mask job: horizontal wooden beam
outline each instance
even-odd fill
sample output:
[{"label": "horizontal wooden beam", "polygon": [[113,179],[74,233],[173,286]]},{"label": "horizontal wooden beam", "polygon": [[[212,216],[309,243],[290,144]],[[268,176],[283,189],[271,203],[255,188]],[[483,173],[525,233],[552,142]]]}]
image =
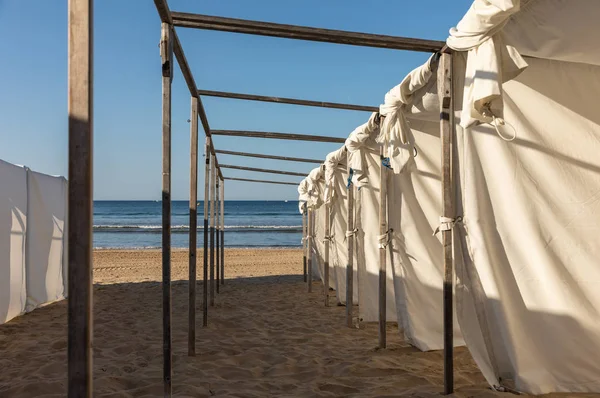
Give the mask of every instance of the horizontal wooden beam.
[{"label": "horizontal wooden beam", "polygon": [[293,172],[268,169],[257,168],[241,166],[229,165],[222,164],[220,167],[225,168],[241,170],[257,172],[287,175],[304,177],[308,174],[305,173]]},{"label": "horizontal wooden beam", "polygon": [[217,91],[203,90],[199,90],[198,95],[225,98],[246,100],[295,105],[318,107],[327,108],[349,110],[372,112],[378,112],[379,108],[375,106],[368,106],[348,104],[297,99],[281,97],[266,96]]},{"label": "horizontal wooden beam", "polygon": [[224,150],[215,150],[215,152],[219,154],[239,156],[259,158],[279,160],[288,161],[309,163],[322,164],[323,161],[315,159],[300,158],[271,155],[250,153],[241,152]]},{"label": "horizontal wooden beam", "polygon": [[233,136],[255,138],[263,138],[289,140],[319,142],[338,143],[345,143],[345,139],[342,138],[323,136],[284,133],[268,132],[246,131],[238,130],[212,130],[212,135]]},{"label": "horizontal wooden beam", "polygon": [[177,12],[171,12],[174,26],[211,30],[285,38],[321,42],[380,48],[426,52],[438,52],[446,43],[441,41],[372,34],[319,28],[282,24],[221,17]]},{"label": "horizontal wooden beam", "polygon": [[225,177],[224,180],[242,181],[245,182],[265,183],[272,184],[289,185],[298,186],[299,184],[300,183],[289,182],[271,181],[267,180],[263,180],[247,179],[241,178]]}]

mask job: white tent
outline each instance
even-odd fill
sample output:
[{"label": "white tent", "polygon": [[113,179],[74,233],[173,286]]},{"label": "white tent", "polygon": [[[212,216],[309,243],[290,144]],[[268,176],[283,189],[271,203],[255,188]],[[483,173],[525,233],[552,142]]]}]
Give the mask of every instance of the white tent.
[{"label": "white tent", "polygon": [[[433,234],[438,225],[441,208],[441,184],[439,104],[436,79],[437,61],[432,57],[428,62],[409,73],[403,81],[387,93],[380,112],[385,118],[379,139],[386,143],[392,169],[388,184],[388,225],[393,232],[391,236],[392,266],[397,310],[407,341],[421,350],[443,349],[443,297],[442,292],[444,267],[440,237]],[[453,335],[455,346],[464,345],[460,329],[455,318]]]},{"label": "white tent", "polygon": [[600,96],[600,32],[597,28],[600,4],[594,0],[571,2],[556,0],[478,0],[452,32],[447,44],[455,50],[453,76],[457,131],[456,155],[458,162],[456,173],[458,212],[464,221],[455,228],[458,316],[467,346],[491,385],[503,385],[530,393],[567,392],[600,392],[600,268],[598,264],[600,245],[597,234],[600,223],[600,159],[600,115],[597,104]]},{"label": "white tent", "polygon": [[[347,192],[347,151],[345,146],[327,155],[325,162],[325,201],[330,207],[330,234],[331,238],[330,245],[330,266],[332,271],[335,275],[334,280],[337,299],[339,303],[346,304],[347,266],[348,262],[347,239],[356,239],[351,236],[347,237],[346,234],[348,225],[347,220],[348,199]],[[356,249],[353,253],[353,304],[358,304],[358,278]]]},{"label": "white tent", "polygon": [[[352,132],[345,143],[348,153],[348,161],[353,171],[353,180],[357,190],[355,194],[356,219],[355,224],[358,230],[356,243],[359,297],[359,318],[365,322],[378,322],[379,260],[378,238],[379,234],[379,185],[380,171],[379,144],[374,140],[379,130],[373,114],[367,123],[363,124]],[[396,321],[397,317],[394,292],[393,271],[388,257],[386,277],[386,319],[390,322]]]},{"label": "white tent", "polygon": [[43,305],[66,297],[67,279],[66,240],[67,183],[63,177],[50,176],[35,172],[23,167],[0,161],[0,179],[3,187],[0,192],[0,325],[19,315],[30,311]]}]

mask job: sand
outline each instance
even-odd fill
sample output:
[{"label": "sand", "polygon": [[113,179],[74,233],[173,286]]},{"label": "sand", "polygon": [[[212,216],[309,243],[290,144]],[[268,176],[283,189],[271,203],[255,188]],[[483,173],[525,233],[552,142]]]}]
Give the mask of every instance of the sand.
[{"label": "sand", "polygon": [[[388,349],[377,351],[377,329],[375,324],[362,325],[360,329],[346,329],[344,306],[323,307],[322,284],[316,282],[312,293],[308,294],[301,278],[301,252],[297,250],[273,250],[227,249],[226,254],[226,281],[210,311],[208,328],[201,328],[202,282],[198,284],[197,318],[198,322],[196,357],[187,357],[187,289],[188,255],[186,251],[175,251],[172,258],[173,336],[173,394],[180,397],[363,397],[438,396],[442,389],[442,352],[420,352],[403,341],[394,325],[388,325]],[[94,395],[98,397],[162,397],[161,254],[154,250],[123,251],[104,250],[94,252]],[[0,397],[64,397],[66,392],[66,301],[60,301],[20,317],[0,327]],[[455,352],[456,397],[512,396],[491,391],[467,350],[459,347]],[[202,252],[198,252],[199,280],[202,276]]]}]

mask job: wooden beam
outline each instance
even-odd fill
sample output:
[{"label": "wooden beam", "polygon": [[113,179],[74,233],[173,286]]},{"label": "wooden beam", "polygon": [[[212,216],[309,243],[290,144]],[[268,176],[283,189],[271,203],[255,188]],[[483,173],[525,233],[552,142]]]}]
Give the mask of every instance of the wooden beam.
[{"label": "wooden beam", "polygon": [[240,181],[245,182],[265,183],[272,184],[289,185],[298,186],[299,183],[289,182],[271,181],[267,180],[263,180],[249,179],[241,178],[225,177],[224,180]]},{"label": "wooden beam", "polygon": [[224,191],[224,180],[221,178],[221,220],[220,222],[221,226],[221,265],[220,263],[221,269],[221,284],[224,285],[224,217],[225,211],[224,204],[225,200]]},{"label": "wooden beam", "polygon": [[155,5],[157,9],[161,22],[165,23],[172,24],[171,12],[170,11],[167,2],[167,0],[154,0]]},{"label": "wooden beam", "polygon": [[248,131],[237,130],[212,130],[212,135],[233,136],[255,138],[263,138],[287,140],[318,142],[339,143],[345,143],[345,138],[298,134],[268,132]]},{"label": "wooden beam", "polygon": [[303,258],[303,280],[306,284],[307,280],[307,222],[306,224],[307,216],[307,206],[306,201],[303,205],[302,220],[302,236]]},{"label": "wooden beam", "polygon": [[322,160],[302,158],[289,157],[281,156],[260,154],[240,152],[224,150],[215,150],[215,153],[228,155],[249,157],[269,159],[288,161],[309,163],[322,164],[323,162]]},{"label": "wooden beam", "polygon": [[216,294],[220,294],[220,257],[221,253],[220,248],[220,178],[217,176],[215,183],[216,183],[215,194],[216,197],[215,202],[215,232],[216,236],[215,241],[215,286]]},{"label": "wooden beam", "polygon": [[220,167],[223,168],[242,170],[249,171],[266,173],[286,175],[305,177],[306,173],[293,172],[276,170],[249,167],[230,165],[225,164],[221,164]]},{"label": "wooden beam", "polygon": [[[387,260],[386,256],[387,244],[387,240],[382,243],[380,238],[379,249],[379,334],[379,348],[386,348],[386,344],[387,304],[386,300],[387,296]],[[382,164],[386,155],[384,146],[380,146],[380,151],[380,201],[379,214],[380,236],[385,236],[388,234],[387,215],[387,167]]]},{"label": "wooden beam", "polygon": [[308,207],[307,223],[307,227],[308,231],[307,236],[307,248],[308,258],[307,262],[308,272],[308,279],[307,283],[308,293],[312,292],[313,271],[312,266],[312,250],[314,231],[314,213],[312,209]]},{"label": "wooden beam", "polygon": [[68,131],[69,137],[68,146],[69,162],[68,175],[69,179],[68,192],[68,317],[68,397],[93,397],[93,353],[91,345],[93,332],[93,305],[92,301],[93,293],[92,255],[93,251],[92,237],[93,213],[93,0],[68,0]]},{"label": "wooden beam", "polygon": [[427,52],[435,52],[439,50],[446,44],[442,41],[410,38],[328,29],[246,20],[177,12],[172,12],[173,24],[177,26],[192,28],[258,35],[292,39],[370,47]]},{"label": "wooden beam", "polygon": [[215,302],[215,228],[215,215],[216,185],[216,178],[217,174],[216,171],[215,156],[211,155],[213,160],[211,170],[210,193],[210,273],[209,290],[210,306],[214,308]]},{"label": "wooden beam", "polygon": [[324,296],[324,301],[325,307],[329,307],[329,278],[330,274],[329,263],[330,241],[330,217],[331,213],[330,208],[330,204],[326,202],[325,207],[325,217],[324,233],[325,237],[324,246],[324,276],[323,280]]},{"label": "wooden beam", "polygon": [[[354,262],[353,254],[355,237],[354,226],[354,185],[350,179],[349,181],[347,199],[347,236],[346,240],[347,246],[346,286],[346,323],[349,328],[353,328],[353,281],[354,283],[353,274],[353,260]],[[348,164],[348,175],[351,176],[351,168]]]},{"label": "wooden beam", "polygon": [[173,74],[173,56],[172,27],[167,23],[162,23],[160,48],[161,52],[162,70],[162,171],[162,251],[163,327],[163,371],[164,397],[171,396],[172,390],[172,350],[171,327],[171,85]]},{"label": "wooden beam", "polygon": [[190,188],[189,211],[189,260],[188,305],[188,356],[195,356],[196,324],[196,293],[197,251],[197,197],[198,189],[197,185],[198,181],[198,99],[191,96],[190,154]]},{"label": "wooden beam", "polygon": [[327,108],[348,110],[372,112],[378,112],[380,107],[374,106],[368,106],[349,104],[329,102],[307,100],[279,97],[257,95],[205,90],[198,90],[199,95],[206,96],[235,99],[275,103],[297,105],[306,106]]},{"label": "wooden beam", "polygon": [[[453,200],[452,161],[453,133],[452,128],[453,112],[452,89],[452,54],[442,53],[439,63],[437,79],[440,108],[440,133],[442,148],[441,162],[442,166],[442,216],[449,218],[454,218]],[[444,395],[452,394],[454,390],[453,365],[453,279],[452,230],[442,230],[442,237],[443,254],[444,262],[443,305],[444,345]]]},{"label": "wooden beam", "polygon": [[204,180],[205,186],[203,203],[204,207],[204,225],[203,229],[204,233],[203,252],[203,327],[208,327],[208,274],[209,260],[208,256],[209,252],[209,230],[208,219],[210,196],[210,174],[211,164],[210,160],[212,156],[210,155],[211,145],[211,138],[207,136],[205,140],[205,175]]}]

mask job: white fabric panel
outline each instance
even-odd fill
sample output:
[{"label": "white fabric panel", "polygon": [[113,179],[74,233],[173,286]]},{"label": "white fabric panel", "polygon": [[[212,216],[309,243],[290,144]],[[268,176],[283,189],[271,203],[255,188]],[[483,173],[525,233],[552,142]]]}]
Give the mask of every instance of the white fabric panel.
[{"label": "white fabric panel", "polygon": [[[416,157],[412,157],[402,173],[392,175],[388,189],[389,211],[389,225],[394,231],[392,243],[393,263],[396,303],[406,338],[411,344],[424,351],[442,349],[443,345],[443,251],[439,236],[433,236],[433,232],[438,225],[442,207],[441,198],[441,170],[440,161],[441,145],[439,137],[439,123],[425,121],[411,120],[411,138],[418,150]],[[455,316],[454,327],[454,346],[464,345],[458,321]]]},{"label": "white fabric panel", "polygon": [[513,15],[504,27],[503,32],[506,43],[515,47],[522,55],[539,58],[591,64],[600,66],[600,51],[596,51],[600,40],[600,29],[595,29],[600,17],[600,3],[596,0],[579,0],[575,2],[566,0],[532,0],[527,2],[522,0],[521,11]]},{"label": "white fabric panel", "polygon": [[25,266],[26,254],[25,250],[27,226],[27,181],[25,169],[0,160],[0,182],[2,186],[0,190],[0,325],[25,312],[26,294],[26,283]]},{"label": "white fabric panel", "polygon": [[26,266],[27,273],[27,312],[44,304],[64,298],[63,263],[63,254],[64,228],[66,217],[65,211],[66,193],[66,180],[62,177],[56,177],[43,174],[28,170],[28,230]]},{"label": "white fabric panel", "polygon": [[463,98],[461,123],[462,127],[468,127],[478,122],[492,122],[496,118],[503,119],[502,96],[502,83],[511,80],[526,68],[527,64],[516,49],[512,46],[506,44],[501,30],[511,16],[520,10],[520,0],[475,0],[467,13],[458,24],[456,28],[452,28],[447,43],[450,48],[460,51],[468,51],[465,75],[466,86]]},{"label": "white fabric panel", "polygon": [[[345,144],[348,149],[348,160],[355,173],[353,179],[357,188],[355,195],[359,203],[357,215],[359,230],[357,238],[358,257],[357,261],[359,289],[359,318],[365,322],[378,322],[379,260],[378,238],[379,234],[379,204],[380,170],[379,147],[375,140],[378,130],[374,124],[374,117],[372,116],[369,122],[359,127],[350,135]],[[397,320],[392,266],[388,255],[386,290],[386,321],[393,322]]]},{"label": "white fabric panel", "polygon": [[[332,240],[330,247],[330,264],[332,272],[335,273],[335,287],[337,299],[340,304],[346,304],[346,294],[347,286],[346,284],[348,255],[347,250],[347,239],[356,239],[354,238],[346,238],[347,224],[347,208],[348,204],[347,199],[347,152],[344,146],[340,150],[330,153],[327,157],[325,162],[326,168],[325,174],[326,182],[326,198],[328,198],[331,207],[330,228],[330,233]],[[353,252],[353,303],[358,304],[358,278],[356,248]]]},{"label": "white fabric panel", "polygon": [[[529,68],[514,80],[503,85],[505,119],[516,128],[517,138],[511,142],[502,141],[491,126],[484,125],[457,131],[457,151],[459,162],[460,194],[464,223],[458,230],[457,263],[457,301],[458,316],[466,343],[490,384],[514,385],[520,391],[537,394],[553,392],[600,392],[600,291],[599,242],[597,238],[600,222],[600,160],[600,116],[596,105],[600,90],[600,67],[590,65],[528,58]],[[460,99],[463,83],[459,70],[455,69],[456,96]]]}]

